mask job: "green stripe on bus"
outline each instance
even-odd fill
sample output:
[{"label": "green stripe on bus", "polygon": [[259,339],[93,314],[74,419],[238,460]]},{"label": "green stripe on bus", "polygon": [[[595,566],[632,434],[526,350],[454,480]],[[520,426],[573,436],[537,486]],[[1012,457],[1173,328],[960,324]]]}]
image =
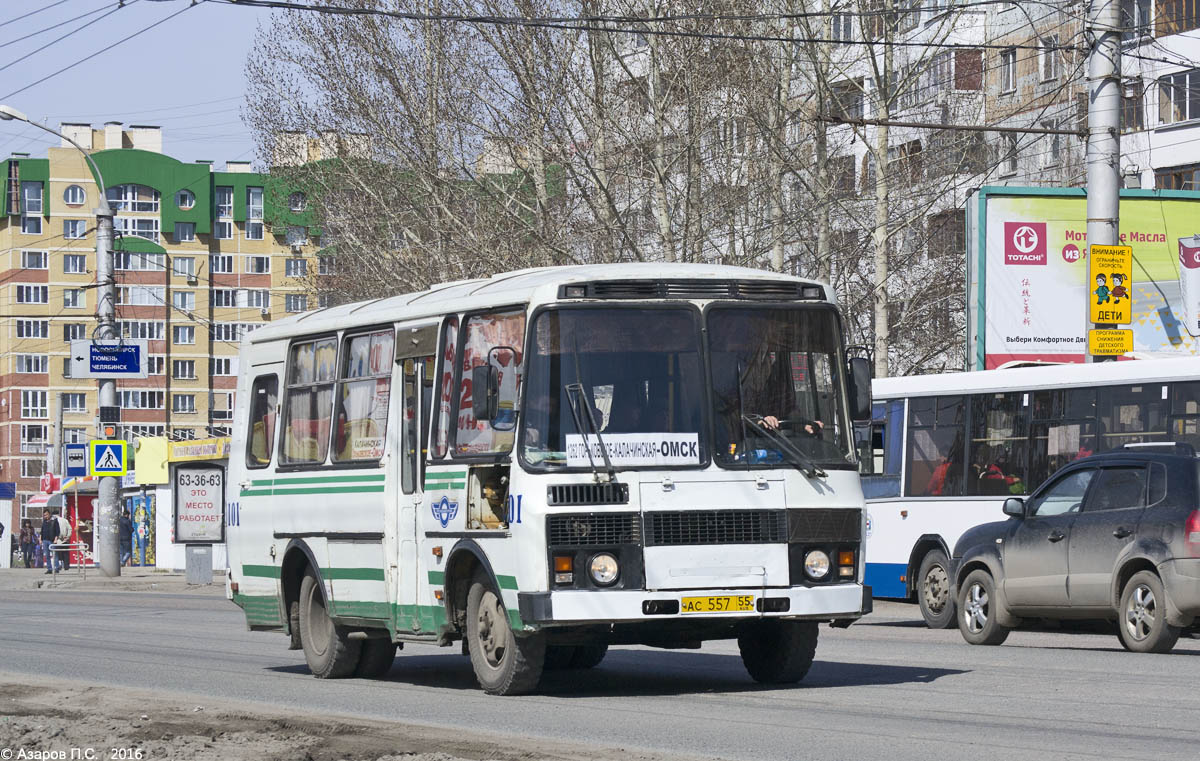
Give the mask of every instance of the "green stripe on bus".
[{"label": "green stripe on bus", "polygon": [[445,573],[440,571],[428,571],[428,582],[435,585],[444,585],[445,581]]},{"label": "green stripe on bus", "polygon": [[384,602],[340,601],[335,600],[333,604],[333,616],[350,616],[388,620],[392,615],[392,606]]},{"label": "green stripe on bus", "polygon": [[244,565],[242,567],[242,572],[243,576],[265,577],[266,578],[278,579],[280,575],[280,569],[276,567],[268,565]]},{"label": "green stripe on bus", "polygon": [[375,568],[326,568],[321,570],[322,576],[328,580],[351,580],[384,581],[385,577],[383,569]]},{"label": "green stripe on bus", "polygon": [[447,490],[454,489],[460,489],[465,488],[466,484],[465,480],[460,482],[427,482],[424,486],[425,491]]},{"label": "green stripe on bus", "polygon": [[497,575],[496,579],[501,589],[514,590],[518,589],[516,578],[512,576],[501,575]]}]

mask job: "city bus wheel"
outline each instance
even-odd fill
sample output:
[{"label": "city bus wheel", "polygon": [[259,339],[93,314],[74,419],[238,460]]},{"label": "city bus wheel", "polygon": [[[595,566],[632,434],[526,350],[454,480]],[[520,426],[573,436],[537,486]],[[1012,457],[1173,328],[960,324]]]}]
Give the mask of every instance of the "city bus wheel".
[{"label": "city bus wheel", "polygon": [[953,627],[956,621],[955,612],[955,603],[949,573],[949,562],[944,552],[937,548],[926,553],[921,562],[918,574],[917,594],[921,614],[930,629],[944,629]]},{"label": "city bus wheel", "polygon": [[377,679],[384,677],[389,673],[396,657],[397,649],[397,644],[387,639],[377,638],[362,642],[361,654],[355,670],[355,676],[360,678]]},{"label": "city bus wheel", "polygon": [[807,673],[814,659],[819,632],[817,622],[776,620],[752,621],[738,637],[738,644],[744,666],[755,681],[765,684],[783,684],[799,682]]},{"label": "city bus wheel", "polygon": [[597,645],[582,645],[576,647],[570,665],[571,668],[580,669],[589,669],[598,666],[603,660],[606,655],[608,648],[608,644],[601,644]]},{"label": "city bus wheel", "polygon": [[473,579],[467,596],[467,635],[470,659],[478,681],[483,689],[490,694],[511,695],[528,693],[536,688],[542,673],[546,651],[545,635],[516,636],[510,627],[506,610],[499,593],[495,590],[486,574],[480,570]]},{"label": "city bus wheel", "polygon": [[339,678],[351,675],[357,667],[362,641],[349,639],[346,632],[337,627],[329,616],[325,606],[321,585],[312,569],[306,572],[301,584],[299,617],[302,647],[309,669],[317,678]]},{"label": "city bus wheel", "polygon": [[959,593],[958,606],[958,626],[965,641],[974,645],[1001,645],[1009,635],[1010,629],[996,622],[996,608],[997,602],[994,582],[991,575],[985,570],[977,569],[967,576]]}]

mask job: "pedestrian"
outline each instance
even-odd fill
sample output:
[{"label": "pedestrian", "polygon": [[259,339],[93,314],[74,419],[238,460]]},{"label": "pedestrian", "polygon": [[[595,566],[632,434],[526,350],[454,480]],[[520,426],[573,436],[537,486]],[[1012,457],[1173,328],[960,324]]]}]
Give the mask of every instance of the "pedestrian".
[{"label": "pedestrian", "polygon": [[[60,514],[56,514],[56,520],[59,526],[59,537],[58,542],[61,544],[70,544],[72,540],[73,529],[68,518]],[[70,570],[70,557],[71,551],[69,548],[58,550],[61,561],[62,570]]]},{"label": "pedestrian", "polygon": [[33,567],[35,550],[35,545],[37,541],[37,536],[30,519],[26,518],[22,522],[19,538],[20,547],[26,569]]},{"label": "pedestrian", "polygon": [[128,508],[123,508],[119,521],[120,543],[120,565],[123,567],[127,565],[131,565],[132,556],[133,527]]},{"label": "pedestrian", "polygon": [[40,533],[43,556],[45,557],[46,569],[45,574],[52,574],[56,568],[55,559],[50,546],[54,543],[58,536],[59,530],[58,524],[52,515],[49,509],[45,509],[43,513],[43,518]]}]

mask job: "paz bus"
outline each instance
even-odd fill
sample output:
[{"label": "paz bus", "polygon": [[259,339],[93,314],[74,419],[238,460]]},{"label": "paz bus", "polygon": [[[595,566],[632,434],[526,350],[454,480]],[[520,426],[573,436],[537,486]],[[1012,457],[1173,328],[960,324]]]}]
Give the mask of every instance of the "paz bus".
[{"label": "paz bus", "polygon": [[436,286],[426,291],[314,311],[271,323],[243,338],[230,482],[228,597],[243,609],[250,628],[285,632],[317,678],[386,675],[404,643],[462,644],[482,688],[493,694],[533,691],[544,669],[594,667],[612,644],[695,648],[704,640],[736,639],[750,677],[762,682],[799,682],[812,662],[821,621],[845,627],[871,609],[862,581],[863,504],[851,424],[871,413],[866,360],[847,359],[838,309],[827,286],[798,278],[725,266],[622,264],[534,269]]},{"label": "paz bus", "polygon": [[1077,364],[1064,364],[874,380],[872,425],[858,428],[864,469],[863,486],[868,508],[866,581],[876,597],[917,601],[924,621],[933,629],[955,626],[955,607],[947,560],[963,531],[981,523],[1006,519],[1001,507],[1006,497],[1027,495],[1060,467],[1080,457],[1134,443],[1169,440],[1200,445],[1200,357]]}]

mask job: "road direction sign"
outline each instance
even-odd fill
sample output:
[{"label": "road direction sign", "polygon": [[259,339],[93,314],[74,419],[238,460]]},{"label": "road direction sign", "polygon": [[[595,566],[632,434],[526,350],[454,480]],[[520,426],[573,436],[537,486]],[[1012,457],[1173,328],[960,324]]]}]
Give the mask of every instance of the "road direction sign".
[{"label": "road direction sign", "polygon": [[71,341],[71,377],[77,378],[147,378],[147,340],[88,340]]},{"label": "road direction sign", "polygon": [[1126,324],[1131,322],[1132,312],[1132,247],[1125,245],[1096,245],[1089,246],[1089,322],[1096,324]]},{"label": "road direction sign", "polygon": [[123,440],[94,440],[89,443],[89,474],[95,476],[121,476],[126,474],[128,447],[127,442]]},{"label": "road direction sign", "polygon": [[65,444],[65,475],[72,478],[77,477],[82,477],[88,475],[88,444]]}]

